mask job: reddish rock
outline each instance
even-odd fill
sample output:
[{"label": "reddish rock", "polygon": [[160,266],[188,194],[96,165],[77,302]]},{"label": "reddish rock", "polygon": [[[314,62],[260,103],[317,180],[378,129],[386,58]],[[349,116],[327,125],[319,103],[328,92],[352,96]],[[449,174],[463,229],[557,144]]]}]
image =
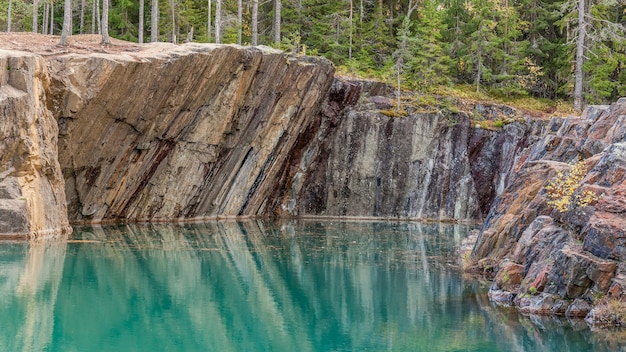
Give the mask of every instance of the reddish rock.
[{"label": "reddish rock", "polygon": [[547,286],[546,292],[556,294],[564,298],[574,299],[583,296],[587,290],[593,287],[597,292],[606,292],[615,273],[616,267],[616,263],[611,261],[605,260],[583,252],[579,249],[567,246],[555,254],[554,259],[554,265],[549,275],[549,282],[553,284]]},{"label": "reddish rock", "polygon": [[544,268],[534,280],[531,284],[530,286],[531,290],[533,288],[540,292],[543,291],[547,283],[548,279],[548,272],[547,268]]},{"label": "reddish rock", "polygon": [[[544,314],[564,314],[564,299],[590,298],[593,290],[614,297],[624,297],[622,284],[619,278],[625,276],[618,264],[626,260],[626,98],[610,106],[589,107],[580,119],[555,119],[549,124],[545,135],[518,157],[513,170],[517,173],[493,204],[473,250],[474,260],[489,258],[497,262],[506,258],[525,267],[524,278],[517,291],[510,292],[518,297],[513,301],[524,311]],[[572,209],[562,213],[548,208],[545,187],[558,170],[567,168],[581,157],[586,158],[587,173],[575,195],[581,195],[588,190],[602,196],[588,204],[573,204]],[[591,309],[587,301],[577,301],[566,313],[571,316],[583,316]],[[526,295],[532,287],[542,294],[536,296]],[[556,297],[552,301],[545,297]],[[496,282],[493,288],[500,288]]]},{"label": "reddish rock", "polygon": [[524,266],[508,261],[504,262],[494,279],[494,285],[492,288],[500,289],[506,291],[515,292],[519,287],[524,277]]}]

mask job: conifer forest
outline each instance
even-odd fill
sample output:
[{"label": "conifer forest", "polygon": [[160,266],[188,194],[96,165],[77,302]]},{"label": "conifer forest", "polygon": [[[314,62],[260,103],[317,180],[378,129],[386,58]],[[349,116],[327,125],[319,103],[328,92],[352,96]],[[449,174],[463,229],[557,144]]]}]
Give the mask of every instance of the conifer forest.
[{"label": "conifer forest", "polygon": [[330,59],[341,73],[396,82],[397,76],[403,88],[428,93],[437,87],[462,85],[497,96],[542,98],[570,101],[578,111],[582,104],[606,103],[626,95],[626,1],[620,0],[245,0],[0,0],[0,30],[10,32],[32,32],[61,35],[66,13],[70,34],[100,34],[123,40],[144,43],[157,41],[178,43],[191,42],[235,43],[243,45],[266,45],[292,52],[296,55],[318,55]]}]

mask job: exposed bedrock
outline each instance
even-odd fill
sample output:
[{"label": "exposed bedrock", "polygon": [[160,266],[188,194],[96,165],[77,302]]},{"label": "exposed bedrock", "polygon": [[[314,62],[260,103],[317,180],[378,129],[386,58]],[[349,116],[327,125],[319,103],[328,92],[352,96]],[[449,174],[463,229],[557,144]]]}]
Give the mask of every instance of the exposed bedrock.
[{"label": "exposed bedrock", "polygon": [[297,142],[300,133],[316,115],[333,79],[333,68],[328,61],[310,58],[293,58],[270,49],[189,44],[181,46],[172,46],[158,53],[144,52],[114,56],[64,56],[50,61],[53,80],[48,105],[59,121],[59,159],[65,179],[69,213],[72,220],[93,222],[106,221],[164,221],[185,218],[262,215],[266,210],[266,201],[274,188],[273,181],[280,172],[287,154]]},{"label": "exposed bedrock", "polygon": [[[528,146],[542,130],[543,122],[511,123],[499,132],[472,127],[468,115],[462,112],[439,111],[419,112],[409,108],[409,116],[400,118],[387,116],[381,112],[380,108],[392,108],[393,100],[377,94],[390,94],[383,89],[360,82],[336,80],[316,126],[308,133],[314,136],[310,145],[293,158],[289,169],[291,174],[282,194],[282,207],[276,211],[282,215],[376,217],[453,220],[478,220],[484,218],[495,196],[501,192],[511,175],[511,169],[518,152]],[[338,106],[349,106],[342,110]]]},{"label": "exposed bedrock", "polygon": [[65,196],[63,186],[64,184],[57,158],[57,124],[51,113],[44,105],[46,91],[49,85],[49,81],[46,63],[42,58],[32,54],[21,52],[0,50],[0,233],[16,236],[39,236],[58,235],[71,232],[67,216]]},{"label": "exposed bedrock", "polygon": [[[520,155],[514,169],[516,175],[493,204],[473,250],[473,256],[481,270],[494,270],[495,280],[489,295],[496,301],[517,305],[525,312],[585,316],[594,305],[607,303],[609,299],[625,299],[626,282],[622,263],[626,260],[626,116],[626,97],[609,106],[593,106],[588,108],[580,119],[552,120],[548,128],[548,133]],[[585,160],[586,175],[573,196],[582,195],[585,190],[601,196],[598,200],[589,204],[573,202],[567,211],[557,211],[547,205],[546,183],[561,170],[568,170],[576,160]],[[510,280],[512,271],[519,280]]]}]

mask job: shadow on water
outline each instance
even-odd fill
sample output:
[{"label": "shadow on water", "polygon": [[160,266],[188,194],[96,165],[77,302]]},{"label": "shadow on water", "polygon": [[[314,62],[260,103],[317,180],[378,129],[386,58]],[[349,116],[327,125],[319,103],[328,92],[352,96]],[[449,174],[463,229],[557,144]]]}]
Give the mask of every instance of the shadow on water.
[{"label": "shadow on water", "polygon": [[132,225],[77,228],[71,240],[66,242],[0,243],[0,344],[12,351],[334,351],[586,351],[606,351],[619,349],[619,344],[591,332],[584,323],[520,316],[515,310],[493,307],[486,297],[486,287],[477,281],[465,280],[456,264],[456,249],[469,230],[467,226],[443,224],[305,221],[280,224],[262,221],[232,222],[173,225]]}]

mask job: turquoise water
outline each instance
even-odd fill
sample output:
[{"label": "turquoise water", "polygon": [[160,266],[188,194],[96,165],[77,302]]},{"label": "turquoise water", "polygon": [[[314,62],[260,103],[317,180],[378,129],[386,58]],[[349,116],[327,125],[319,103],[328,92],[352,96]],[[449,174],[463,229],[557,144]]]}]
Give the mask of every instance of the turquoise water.
[{"label": "turquoise water", "polygon": [[620,346],[600,334],[591,333],[584,323],[518,315],[514,310],[493,307],[486,298],[485,287],[474,280],[464,279],[456,263],[456,249],[469,230],[468,226],[404,223],[304,222],[277,224],[269,222],[248,221],[176,225],[135,225],[77,228],[70,241],[33,243],[0,243],[0,351],[437,351],[593,351],[614,350]]}]

